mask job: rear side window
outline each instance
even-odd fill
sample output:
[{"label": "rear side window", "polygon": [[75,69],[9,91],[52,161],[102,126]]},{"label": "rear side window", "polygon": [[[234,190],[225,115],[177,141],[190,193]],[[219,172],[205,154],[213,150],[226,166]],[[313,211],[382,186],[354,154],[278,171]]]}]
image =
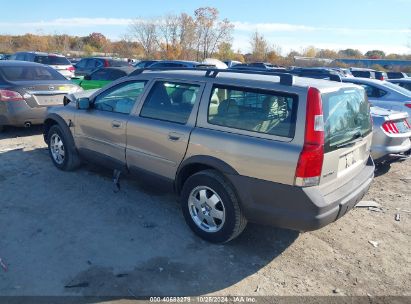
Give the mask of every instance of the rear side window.
[{"label": "rear side window", "polygon": [[85,68],[89,60],[87,59],[81,59],[76,65],[77,68]]},{"label": "rear side window", "polygon": [[378,98],[382,97],[388,93],[376,87],[364,84],[360,84],[365,90],[368,97],[374,98]]},{"label": "rear side window", "polygon": [[119,70],[110,70],[108,78],[108,80],[113,81],[111,80],[116,80],[122,77],[127,76],[126,72]]},{"label": "rear side window", "polygon": [[90,75],[92,81],[93,80],[99,81],[102,80],[108,80],[109,72],[107,69],[101,69],[94,72]]},{"label": "rear side window", "polygon": [[266,134],[284,137],[294,137],[297,108],[297,96],[293,95],[268,91],[264,91],[221,86],[215,86],[212,91],[208,113],[208,122],[211,124],[226,127]]},{"label": "rear side window", "polygon": [[174,63],[156,63],[149,67],[157,68],[170,67],[185,67],[185,65],[184,64]]},{"label": "rear side window", "polygon": [[90,69],[94,69],[100,67],[104,66],[103,65],[103,64],[100,60],[96,59],[88,59],[86,64],[85,68]]},{"label": "rear side window", "polygon": [[178,123],[181,124],[186,124],[188,120],[198,96],[200,87],[199,85],[167,82],[156,82],[152,88],[142,108],[140,116],[143,117]]},{"label": "rear side window", "polygon": [[109,61],[110,66],[115,67],[129,66],[128,62],[119,60],[111,60]]},{"label": "rear side window", "polygon": [[369,104],[363,90],[352,88],[354,89],[342,89],[336,92],[322,94],[323,111],[325,126],[325,152],[332,151],[338,149],[340,145],[343,145],[359,137],[368,135],[372,130],[372,126],[370,114]]},{"label": "rear side window", "polygon": [[0,68],[0,72],[3,74],[4,78],[10,81],[14,81],[16,82],[21,81],[44,80],[68,80],[54,69],[48,67],[42,66],[4,66]]},{"label": "rear side window", "polygon": [[126,76],[126,73],[122,71],[117,70],[105,69],[100,69],[92,74],[91,77],[92,80],[103,81],[111,81],[115,80],[124,76]]},{"label": "rear side window", "polygon": [[71,65],[71,64],[67,58],[59,56],[45,55],[36,55],[34,58],[34,62],[50,65]]},{"label": "rear side window", "polygon": [[375,74],[374,72],[366,71],[352,71],[352,73],[355,77],[366,78],[375,78]]},{"label": "rear side window", "polygon": [[399,83],[398,85],[410,91],[411,91],[411,83]]}]

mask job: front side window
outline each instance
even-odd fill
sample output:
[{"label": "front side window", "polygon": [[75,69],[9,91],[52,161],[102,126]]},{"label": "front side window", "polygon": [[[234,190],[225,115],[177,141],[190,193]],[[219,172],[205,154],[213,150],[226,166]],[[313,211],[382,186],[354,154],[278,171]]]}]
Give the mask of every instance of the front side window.
[{"label": "front side window", "polygon": [[188,120],[199,93],[200,86],[192,84],[179,83],[165,82],[161,81],[154,84],[142,108],[140,116],[143,117],[178,123],[181,124],[186,124]]},{"label": "front side window", "polygon": [[284,137],[294,137],[297,108],[297,96],[289,94],[266,91],[219,86],[215,86],[212,91],[208,113],[208,121],[210,124],[243,130]]},{"label": "front side window", "polygon": [[137,81],[135,82],[130,82],[121,84],[107,91],[96,97],[93,107],[96,111],[97,110],[112,112],[126,114],[130,114],[131,111],[137,99],[142,93],[146,82],[144,81]]}]

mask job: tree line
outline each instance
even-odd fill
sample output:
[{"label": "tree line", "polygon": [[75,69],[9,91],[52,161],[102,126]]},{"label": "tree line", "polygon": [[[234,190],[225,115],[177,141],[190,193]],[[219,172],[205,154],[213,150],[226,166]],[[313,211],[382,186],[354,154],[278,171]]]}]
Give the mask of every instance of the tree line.
[{"label": "tree line", "polygon": [[169,59],[192,60],[200,61],[205,58],[212,57],[224,60],[237,60],[242,62],[257,61],[265,61],[280,65],[293,65],[295,56],[335,59],[340,58],[399,59],[411,60],[411,55],[387,54],[380,50],[370,50],[364,54],[360,51],[355,49],[348,49],[337,51],[329,49],[319,49],[313,46],[298,50],[292,50],[285,56],[280,46],[269,42],[262,34],[257,31],[251,34],[249,40],[249,53],[245,54],[238,50],[233,49],[233,35],[234,25],[230,20],[221,18],[218,9],[210,7],[202,7],[195,10],[192,15],[182,13],[177,15],[171,14],[156,18],[149,19],[145,18],[136,18],[130,25],[128,30],[120,40],[114,41],[110,40],[101,33],[93,33],[83,37],[63,34],[45,35],[26,34],[17,36],[7,35],[0,35],[0,53],[11,53],[23,50],[53,52],[67,54],[71,52],[79,52],[84,55],[89,55],[97,53],[117,56],[125,58],[148,59]]}]

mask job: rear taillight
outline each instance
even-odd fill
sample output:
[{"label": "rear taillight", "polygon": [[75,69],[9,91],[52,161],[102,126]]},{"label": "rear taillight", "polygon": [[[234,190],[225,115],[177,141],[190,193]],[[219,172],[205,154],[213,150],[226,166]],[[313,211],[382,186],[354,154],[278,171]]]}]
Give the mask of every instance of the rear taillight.
[{"label": "rear taillight", "polygon": [[389,121],[382,123],[382,129],[383,127],[384,131],[390,134],[398,134],[399,132],[399,131],[395,123],[390,121]]},{"label": "rear taillight", "polygon": [[11,101],[20,101],[24,100],[24,99],[20,93],[14,91],[8,90],[0,90],[0,101],[6,102]]},{"label": "rear taillight", "polygon": [[313,186],[318,185],[320,180],[324,157],[324,124],[322,107],[321,94],[316,88],[309,88],[307,97],[306,118],[304,145],[299,157],[295,177],[295,183],[299,186]]},{"label": "rear taillight", "polygon": [[411,129],[411,125],[406,118],[404,121],[405,125],[409,128],[407,129]]},{"label": "rear taillight", "polygon": [[109,67],[110,65],[108,60],[106,58],[104,61],[104,67]]},{"label": "rear taillight", "polygon": [[411,103],[406,103],[405,106],[409,108],[411,108]]},{"label": "rear taillight", "polygon": [[73,72],[75,71],[75,68],[72,66],[71,66],[67,68],[68,71]]}]

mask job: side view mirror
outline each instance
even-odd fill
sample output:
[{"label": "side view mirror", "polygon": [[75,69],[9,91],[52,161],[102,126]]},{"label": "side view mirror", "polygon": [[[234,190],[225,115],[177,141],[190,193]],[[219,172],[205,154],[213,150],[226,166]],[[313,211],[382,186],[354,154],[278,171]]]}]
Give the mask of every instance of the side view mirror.
[{"label": "side view mirror", "polygon": [[77,109],[84,110],[86,110],[90,108],[91,103],[89,98],[79,98],[77,101],[76,106],[77,104]]},{"label": "side view mirror", "polygon": [[86,75],[85,77],[84,75],[84,80],[91,80],[91,76],[90,75]]}]

